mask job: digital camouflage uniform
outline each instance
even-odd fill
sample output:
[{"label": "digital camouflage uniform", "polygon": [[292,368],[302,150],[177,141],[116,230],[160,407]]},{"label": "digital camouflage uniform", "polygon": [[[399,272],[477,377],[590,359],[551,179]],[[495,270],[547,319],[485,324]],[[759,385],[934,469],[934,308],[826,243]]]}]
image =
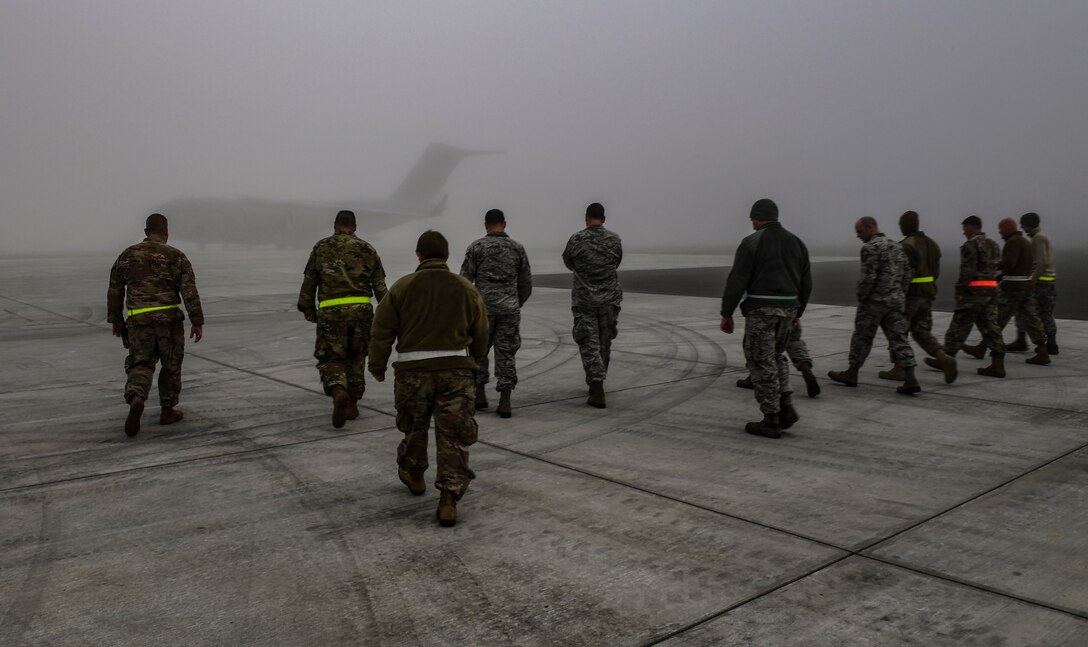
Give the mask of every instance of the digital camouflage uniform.
[{"label": "digital camouflage uniform", "polygon": [[437,472],[435,488],[453,493],[459,500],[476,474],[468,467],[468,446],[477,441],[478,429],[474,416],[476,358],[486,354],[488,339],[488,321],[486,307],[477,289],[466,279],[450,272],[444,260],[432,259],[421,262],[416,271],[394,282],[375,313],[369,360],[371,372],[385,372],[394,343],[399,355],[393,366],[395,372],[394,393],[397,428],[405,434],[396,452],[399,468],[414,474],[422,474],[428,467],[428,432],[432,418],[435,424]]},{"label": "digital camouflage uniform", "polygon": [[316,343],[314,353],[325,393],[330,394],[334,385],[344,388],[355,401],[361,398],[365,390],[364,370],[374,313],[373,303],[329,304],[334,300],[356,297],[373,298],[380,302],[386,295],[385,273],[379,255],[369,243],[348,232],[339,232],[316,243],[307,262],[297,307],[304,315],[317,317]]},{"label": "digital camouflage uniform", "polygon": [[605,381],[609,363],[611,342],[617,336],[618,316],[623,295],[617,271],[623,256],[621,238],[601,225],[590,225],[571,236],[562,255],[565,266],[573,272],[572,307],[574,322],[572,335],[579,348],[587,384]]},{"label": "digital camouflage uniform", "polygon": [[[183,324],[185,316],[177,305],[183,301],[193,326],[203,326],[204,318],[191,264],[182,252],[165,243],[145,238],[142,242],[125,249],[112,266],[107,297],[107,322],[112,323],[126,322],[129,350],[125,363],[127,378],[124,395],[125,401],[129,403],[135,394],[146,400],[151,387],[156,364],[162,361],[158,382],[160,406],[171,409],[178,403],[181,386],[181,369],[184,356],[185,333]],[[140,313],[132,311],[173,305],[169,308]]]},{"label": "digital camouflage uniform", "polygon": [[908,259],[912,277],[905,297],[905,315],[912,337],[928,355],[933,356],[942,346],[932,333],[932,304],[938,292],[936,281],[939,277],[941,252],[936,243],[922,232],[916,232],[906,236],[900,243]]},{"label": "digital camouflage uniform", "polygon": [[[486,304],[490,329],[488,351],[494,348],[496,388],[499,392],[513,390],[517,383],[515,356],[521,345],[520,330],[520,310],[532,293],[532,280],[529,262],[523,246],[512,240],[505,232],[492,232],[470,244],[466,251],[460,274],[475,284]],[[477,384],[483,385],[489,382],[489,361],[486,353],[478,362]]]},{"label": "digital camouflage uniform", "polygon": [[[1027,234],[1031,238],[1033,259],[1032,277],[1034,282],[1034,296],[1038,317],[1048,338],[1055,339],[1057,330],[1054,312],[1056,297],[1056,275],[1053,251],[1049,238],[1041,229],[1037,229],[1032,233]],[[1018,312],[1016,316],[1016,326],[1019,331],[1027,331],[1029,325]]]},{"label": "digital camouflage uniform", "polygon": [[889,342],[889,349],[893,359],[904,368],[914,367],[916,363],[907,335],[907,324],[905,314],[905,303],[906,291],[911,279],[910,265],[901,245],[889,239],[883,234],[876,234],[861,247],[861,274],[857,286],[858,304],[855,319],[855,328],[850,341],[849,366],[856,369],[863,365],[869,354],[878,328],[883,330]]},{"label": "digital camouflage uniform", "polygon": [[1002,332],[1014,315],[1035,346],[1046,346],[1047,336],[1037,311],[1032,283],[1034,263],[1031,241],[1018,230],[1006,238],[999,267],[1002,276],[999,285],[997,329]]},{"label": "digital camouflage uniform", "polygon": [[813,362],[809,350],[802,337],[802,328],[799,320],[790,327],[785,348],[785,352],[789,360],[798,371],[805,367],[812,368]]},{"label": "digital camouflage uniform", "polygon": [[781,399],[793,393],[789,380],[789,363],[785,354],[798,309],[794,307],[780,307],[766,306],[751,310],[745,316],[745,330],[742,344],[747,366],[761,412],[768,415],[779,413]]},{"label": "digital camouflage uniform", "polygon": [[974,282],[996,283],[1001,253],[997,243],[980,232],[966,241],[960,248],[960,265],[958,279],[955,287],[956,303],[951,321],[944,340],[944,351],[951,356],[957,353],[973,327],[977,324],[982,333],[984,345],[993,353],[1004,355],[1005,347],[997,323],[998,316],[997,299],[998,290],[996,285],[970,285]]}]

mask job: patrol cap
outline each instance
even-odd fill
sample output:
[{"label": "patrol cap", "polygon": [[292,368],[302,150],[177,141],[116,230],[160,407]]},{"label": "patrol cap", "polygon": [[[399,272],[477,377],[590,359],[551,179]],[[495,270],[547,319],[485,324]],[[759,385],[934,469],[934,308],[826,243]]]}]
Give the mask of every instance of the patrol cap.
[{"label": "patrol cap", "polygon": [[764,198],[757,200],[753,205],[750,214],[750,220],[771,221],[778,221],[778,208],[776,204],[773,200]]},{"label": "patrol cap", "polygon": [[982,227],[982,222],[980,218],[975,215],[971,215],[962,221],[961,225],[969,225],[981,229]]},{"label": "patrol cap", "polygon": [[1030,212],[1022,215],[1019,220],[1021,225],[1033,228],[1039,227],[1040,223],[1040,216],[1036,213]]}]

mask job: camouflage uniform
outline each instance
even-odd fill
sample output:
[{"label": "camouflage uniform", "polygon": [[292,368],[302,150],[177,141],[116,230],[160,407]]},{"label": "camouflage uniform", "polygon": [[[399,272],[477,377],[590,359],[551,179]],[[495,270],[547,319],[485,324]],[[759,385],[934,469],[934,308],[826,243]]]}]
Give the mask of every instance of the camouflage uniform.
[{"label": "camouflage uniform", "polygon": [[339,232],[316,243],[310,255],[304,271],[304,280],[299,294],[298,309],[308,317],[317,316],[317,329],[314,355],[325,393],[330,394],[334,385],[344,388],[355,401],[361,398],[365,390],[364,369],[374,312],[372,302],[321,306],[317,304],[347,297],[375,297],[379,302],[386,296],[385,273],[380,259],[373,246],[351,233]]},{"label": "camouflage uniform", "polygon": [[[993,354],[1005,354],[1005,346],[997,325],[998,314],[996,281],[1001,253],[997,243],[980,232],[966,241],[961,247],[959,276],[955,287],[956,303],[951,321],[944,340],[944,351],[951,356],[957,353],[973,327],[977,324],[983,336],[983,341]],[[988,282],[996,285],[970,285],[974,282]]]},{"label": "camouflage uniform", "polygon": [[376,312],[369,354],[370,371],[384,373],[395,341],[399,359],[392,364],[395,370],[394,393],[397,426],[405,435],[396,452],[399,468],[420,475],[427,469],[427,431],[434,418],[438,469],[435,486],[460,498],[475,475],[468,467],[467,447],[476,441],[478,433],[474,407],[476,358],[485,355],[488,336],[487,309],[477,289],[466,279],[450,272],[445,262],[437,259],[422,261],[415,272],[399,279],[391,288]]},{"label": "camouflage uniform", "polygon": [[[467,247],[460,274],[475,284],[486,304],[490,330],[488,352],[494,347],[497,391],[512,391],[518,382],[514,357],[521,345],[520,330],[520,309],[531,295],[532,280],[529,262],[524,248],[503,232],[490,232]],[[478,362],[477,384],[481,386],[489,382],[489,361],[486,353]]]},{"label": "camouflage uniform", "polygon": [[[125,361],[126,382],[124,398],[129,403],[135,394],[146,400],[152,384],[156,363],[162,363],[158,381],[160,406],[172,409],[178,402],[181,386],[181,368],[184,356],[185,333],[183,324],[185,316],[177,306],[182,300],[194,326],[203,326],[204,318],[191,264],[183,253],[165,243],[145,238],[142,242],[127,248],[112,266],[107,297],[107,320],[110,324],[125,321],[129,343],[129,353]],[[162,306],[175,306],[171,308],[140,313],[133,311]],[[128,310],[128,320],[123,319]]]},{"label": "camouflage uniform", "polygon": [[905,237],[900,243],[909,261],[912,278],[906,294],[905,305],[905,315],[912,337],[925,351],[931,357],[942,347],[932,333],[932,304],[938,292],[936,280],[939,276],[941,252],[936,243],[922,232],[915,232]]},{"label": "camouflage uniform", "polygon": [[[1056,297],[1056,274],[1052,247],[1048,236],[1038,228],[1032,233],[1028,234],[1032,243],[1033,264],[1032,275],[1034,282],[1034,296],[1038,317],[1048,338],[1052,340],[1056,337],[1056,322],[1054,316],[1054,312]],[[1027,331],[1029,325],[1021,314],[1017,312],[1016,319],[1016,326],[1019,331]]]},{"label": "camouflage uniform", "polygon": [[562,256],[566,267],[573,271],[572,308],[574,323],[572,332],[574,340],[578,345],[588,385],[605,380],[609,363],[611,342],[617,336],[618,316],[623,294],[616,271],[622,260],[622,244],[620,238],[602,225],[590,225],[570,237]]},{"label": "camouflage uniform", "polygon": [[745,330],[742,344],[756,399],[762,413],[771,415],[779,413],[781,400],[793,394],[789,379],[789,364],[785,354],[793,328],[792,323],[797,317],[798,308],[765,306],[753,309],[746,314]]},{"label": "camouflage uniform", "polygon": [[914,355],[907,337],[907,324],[904,312],[906,291],[910,284],[911,272],[907,257],[900,244],[889,239],[883,234],[876,234],[861,248],[861,275],[857,287],[858,305],[855,318],[855,329],[851,338],[849,358],[850,367],[856,369],[863,365],[869,354],[877,329],[882,329],[888,339],[891,355],[900,366],[907,368],[916,366]]},{"label": "camouflage uniform", "polygon": [[800,321],[798,321],[790,327],[785,347],[785,352],[793,366],[799,371],[804,367],[812,368],[813,362],[809,350],[802,337],[802,329]]}]

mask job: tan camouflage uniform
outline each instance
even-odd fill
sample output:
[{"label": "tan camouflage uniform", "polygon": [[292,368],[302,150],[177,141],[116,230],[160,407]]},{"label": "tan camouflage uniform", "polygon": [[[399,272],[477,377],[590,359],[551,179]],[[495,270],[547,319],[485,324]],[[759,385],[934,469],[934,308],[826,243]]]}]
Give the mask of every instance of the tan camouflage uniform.
[{"label": "tan camouflage uniform", "polygon": [[983,336],[984,345],[994,354],[1005,355],[1005,346],[997,325],[998,313],[997,302],[998,290],[996,286],[970,286],[975,281],[996,282],[1001,252],[996,242],[988,238],[981,232],[966,241],[960,248],[960,268],[955,290],[957,302],[944,341],[944,351],[950,355],[957,353],[973,327],[977,324]]},{"label": "tan camouflage uniform", "polygon": [[[165,243],[147,238],[123,251],[111,268],[107,300],[107,322],[112,323],[126,322],[129,350],[125,363],[127,378],[124,394],[125,401],[129,403],[135,394],[146,400],[152,384],[156,364],[162,361],[158,382],[160,405],[165,408],[174,407],[178,402],[181,389],[181,369],[184,356],[185,335],[183,324],[185,317],[178,305],[183,302],[193,326],[203,326],[204,318],[191,264],[182,252]],[[176,306],[168,309],[132,314],[136,310],[162,306]]]},{"label": "tan camouflage uniform", "polygon": [[339,232],[316,243],[306,265],[297,308],[305,315],[318,318],[314,353],[325,393],[330,394],[333,387],[338,386],[344,389],[357,401],[365,392],[365,365],[374,311],[372,302],[320,306],[323,302],[348,297],[366,297],[381,301],[386,295],[385,273],[379,255],[369,243],[348,232]]}]

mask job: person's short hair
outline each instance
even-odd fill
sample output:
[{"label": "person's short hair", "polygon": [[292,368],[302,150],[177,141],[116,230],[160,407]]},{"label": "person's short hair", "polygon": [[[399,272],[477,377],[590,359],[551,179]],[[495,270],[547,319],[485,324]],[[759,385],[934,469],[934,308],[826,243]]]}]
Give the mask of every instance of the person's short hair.
[{"label": "person's short hair", "polygon": [[982,222],[980,218],[975,215],[971,215],[963,220],[961,224],[971,226],[980,229],[982,228]]},{"label": "person's short hair", "polygon": [[878,224],[876,219],[870,216],[862,216],[858,221],[862,226],[869,227],[874,229],[878,229]]},{"label": "person's short hair", "polygon": [[773,200],[764,198],[756,201],[753,205],[750,212],[750,220],[769,221],[778,221],[778,208],[776,204]]},{"label": "person's short hair", "polygon": [[447,239],[439,232],[432,230],[426,230],[419,238],[417,242],[416,251],[420,256],[421,260],[438,259],[447,260],[449,256],[449,247]]},{"label": "person's short hair", "polygon": [[918,214],[912,210],[908,210],[901,215],[899,221],[900,230],[905,234],[909,234],[918,232],[920,227]]},{"label": "person's short hair", "polygon": [[605,214],[603,204],[595,202],[587,206],[585,217],[588,219],[605,221]]},{"label": "person's short hair", "polygon": [[491,226],[505,224],[505,217],[503,212],[498,209],[491,209],[486,212],[484,220],[485,225]]},{"label": "person's short hair", "polygon": [[334,226],[347,227],[356,227],[356,217],[353,211],[347,210],[342,210],[337,213],[334,222]]},{"label": "person's short hair", "polygon": [[1040,223],[1040,216],[1036,213],[1030,212],[1022,215],[1019,220],[1021,225],[1033,228],[1039,227]]},{"label": "person's short hair", "polygon": [[164,215],[157,213],[153,213],[146,218],[145,225],[145,232],[162,232],[168,230],[168,220]]}]

